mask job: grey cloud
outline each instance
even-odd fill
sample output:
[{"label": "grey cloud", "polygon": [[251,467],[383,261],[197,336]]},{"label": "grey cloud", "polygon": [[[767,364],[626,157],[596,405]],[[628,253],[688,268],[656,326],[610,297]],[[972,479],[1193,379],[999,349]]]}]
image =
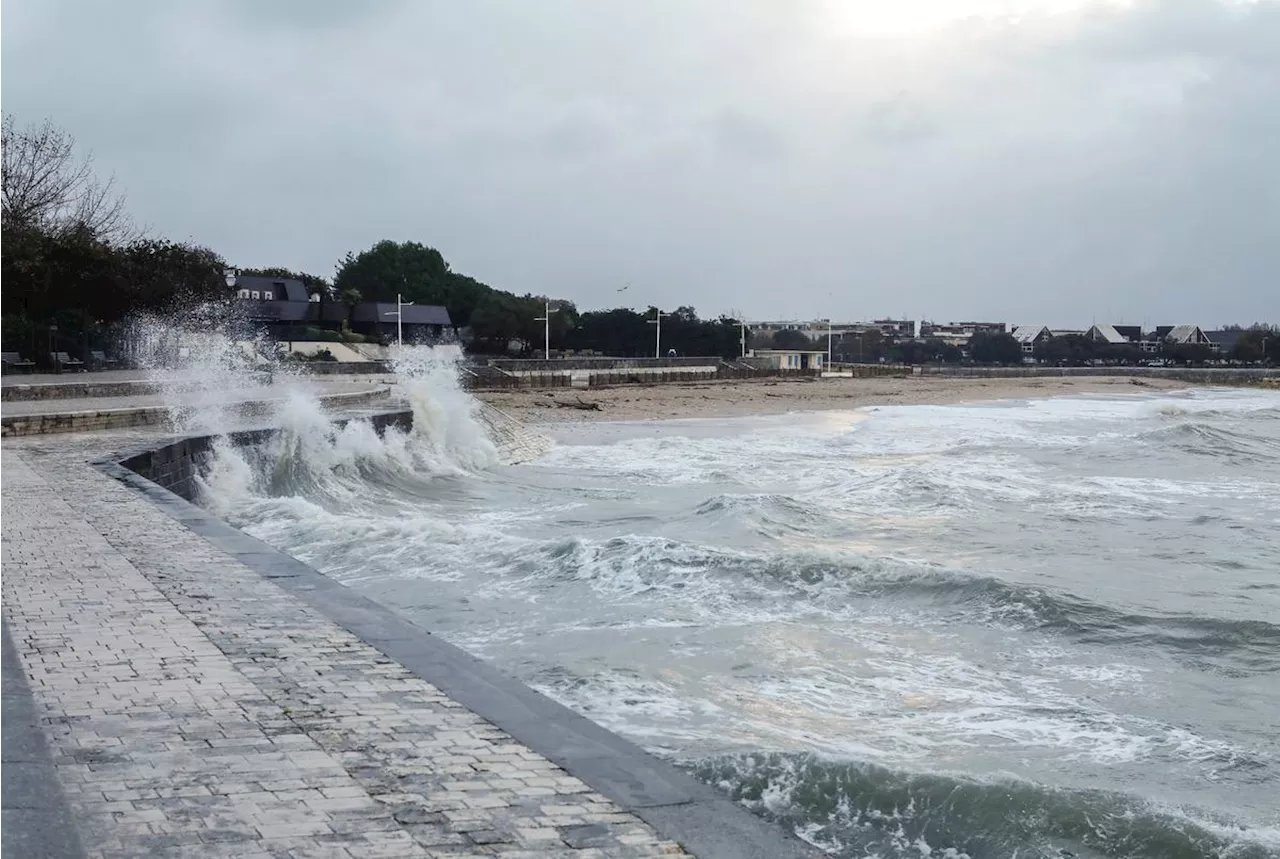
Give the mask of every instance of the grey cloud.
[{"label": "grey cloud", "polygon": [[327,271],[342,254],[387,236],[437,245],[456,268],[508,289],[572,296],[586,307],[611,302],[618,283],[631,281],[633,300],[769,316],[919,314],[1075,323],[1101,318],[1218,322],[1280,317],[1280,208],[1280,8],[1273,2],[1225,5],[1212,0],[1156,0],[1019,25],[964,24],[908,40],[834,36],[814,6],[762,2],[543,3],[257,4],[81,4],[63,0],[9,0],[3,29],[4,107],[25,119],[50,115],[77,135],[127,189],[137,218],[168,234],[201,238],[236,261]]},{"label": "grey cloud", "polygon": [[729,108],[721,111],[710,123],[711,137],[717,149],[725,154],[753,159],[771,159],[783,156],[785,147],[781,134],[767,123],[736,109]]}]

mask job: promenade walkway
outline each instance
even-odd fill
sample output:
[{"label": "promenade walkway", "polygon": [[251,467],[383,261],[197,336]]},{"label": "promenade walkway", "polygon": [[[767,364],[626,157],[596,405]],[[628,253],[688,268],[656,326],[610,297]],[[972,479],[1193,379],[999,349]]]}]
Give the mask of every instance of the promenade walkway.
[{"label": "promenade walkway", "polygon": [[[65,799],[87,857],[369,857],[493,856],[636,857],[686,855],[677,844],[463,706],[168,515],[141,495],[86,463],[125,439],[97,434],[8,441],[3,452],[3,611]],[[5,810],[5,846],[17,845],[25,821]],[[6,685],[6,733],[19,728],[10,721],[10,688]],[[46,822],[56,802],[50,799],[38,818]]]}]

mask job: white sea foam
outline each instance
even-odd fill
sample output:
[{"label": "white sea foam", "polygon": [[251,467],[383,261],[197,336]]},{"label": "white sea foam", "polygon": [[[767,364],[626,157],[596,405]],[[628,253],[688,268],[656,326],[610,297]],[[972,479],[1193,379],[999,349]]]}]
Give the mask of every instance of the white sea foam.
[{"label": "white sea foam", "polygon": [[[249,530],[400,607],[435,631],[495,661],[604,724],[672,755],[755,749],[819,751],[839,759],[987,774],[1005,768],[1051,780],[1064,770],[1082,781],[1129,785],[1158,771],[1156,790],[1187,793],[1277,764],[1259,742],[1182,718],[1182,705],[1221,666],[1252,678],[1260,668],[1234,659],[1231,641],[1268,622],[1267,592],[1236,601],[1195,565],[1212,548],[1186,536],[1223,522],[1223,549],[1261,569],[1278,554],[1259,522],[1280,512],[1276,481],[1255,469],[1167,458],[1145,432],[1183,417],[1161,414],[1159,397],[882,410],[865,422],[739,421],[727,435],[690,422],[647,433],[608,432],[609,443],[563,444],[529,468],[482,471],[494,461],[491,446],[475,443],[473,405],[433,357],[423,368],[402,357],[402,384],[423,434],[374,434],[366,425],[328,432],[304,403],[292,404],[280,445],[263,462],[216,460],[205,480]],[[1171,398],[1179,409],[1189,402],[1207,422],[1260,411],[1256,394],[1208,393]],[[901,827],[890,856],[947,855],[916,831]],[[1163,603],[1193,590],[1212,600],[1187,607]],[[1253,708],[1269,693],[1260,686],[1240,686]],[[781,792],[765,802],[787,807]]]}]

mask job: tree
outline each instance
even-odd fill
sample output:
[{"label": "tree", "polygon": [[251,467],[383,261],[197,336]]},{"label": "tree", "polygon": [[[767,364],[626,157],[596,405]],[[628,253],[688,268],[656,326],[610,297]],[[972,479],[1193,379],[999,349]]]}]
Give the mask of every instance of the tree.
[{"label": "tree", "polygon": [[1177,343],[1170,341],[1165,341],[1161,343],[1160,353],[1163,358],[1185,366],[1196,364],[1203,364],[1213,358],[1213,350],[1208,344],[1192,343]]},{"label": "tree", "polygon": [[1085,366],[1097,357],[1098,344],[1082,335],[1076,334],[1067,334],[1061,336],[1047,338],[1035,344],[1033,356],[1041,362],[1055,365],[1074,366]]},{"label": "tree", "polygon": [[910,364],[921,364],[947,362],[958,363],[963,357],[960,349],[937,338],[907,339],[896,342],[889,351],[889,357],[897,363]]},{"label": "tree", "polygon": [[774,333],[772,340],[774,349],[795,350],[810,350],[814,348],[814,344],[803,332],[793,329],[781,329]]},{"label": "tree", "polygon": [[132,242],[121,250],[124,263],[130,309],[171,310],[200,303],[225,299],[229,296],[224,274],[226,261],[213,250],[191,243],[176,242],[165,239],[143,239]]},{"label": "tree", "polygon": [[32,231],[44,235],[87,234],[106,243],[126,242],[140,236],[125,211],[123,195],[116,190],[113,177],[101,182],[94,173],[92,155],[77,156],[75,137],[46,119],[42,124],[18,128],[12,114],[3,116],[0,175],[3,186],[3,224],[6,234],[12,229]]},{"label": "tree", "polygon": [[975,363],[1009,365],[1022,363],[1023,354],[1020,343],[1010,334],[984,331],[976,331],[969,340],[969,354]]},{"label": "tree", "polygon": [[1274,329],[1264,324],[1256,324],[1249,329],[1243,331],[1238,338],[1229,355],[1231,359],[1245,363],[1259,363],[1269,360],[1274,363],[1280,356],[1280,329]]},{"label": "tree", "polygon": [[611,310],[591,311],[581,314],[577,327],[566,335],[566,347],[581,351],[592,351],[607,355],[627,357],[652,355],[654,339],[653,326],[647,323],[653,314],[644,315],[629,308],[616,308]]},{"label": "tree", "polygon": [[1140,364],[1144,355],[1137,345],[1130,343],[1101,343],[1096,345],[1095,353],[1098,358],[1109,364],[1130,366]]},{"label": "tree", "polygon": [[350,288],[359,289],[368,301],[394,302],[399,294],[406,300],[421,304],[442,305],[446,307],[455,326],[464,327],[470,324],[472,313],[494,289],[472,278],[452,271],[439,251],[417,242],[397,242],[384,239],[360,254],[348,253],[339,264],[334,280],[334,288],[340,292]]}]

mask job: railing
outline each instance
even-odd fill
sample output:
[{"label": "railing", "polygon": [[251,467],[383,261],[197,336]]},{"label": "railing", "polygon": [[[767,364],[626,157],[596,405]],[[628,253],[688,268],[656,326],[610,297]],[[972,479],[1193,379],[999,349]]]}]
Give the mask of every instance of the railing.
[{"label": "railing", "polygon": [[[545,372],[524,369],[518,373],[482,373],[473,365],[460,375],[462,387],[473,390],[499,390],[572,387],[576,384],[591,387],[706,382],[771,378],[782,379],[817,379],[821,372],[815,369],[758,368],[739,363],[703,358],[696,364],[677,364],[665,368],[656,366],[592,370],[566,368]],[[544,362],[552,366],[556,362]]]},{"label": "railing", "polygon": [[488,365],[507,372],[560,371],[571,370],[620,370],[638,368],[661,368],[715,366],[722,360],[714,356],[688,356],[671,358],[577,357],[554,359],[522,359],[496,358],[488,360]]}]

